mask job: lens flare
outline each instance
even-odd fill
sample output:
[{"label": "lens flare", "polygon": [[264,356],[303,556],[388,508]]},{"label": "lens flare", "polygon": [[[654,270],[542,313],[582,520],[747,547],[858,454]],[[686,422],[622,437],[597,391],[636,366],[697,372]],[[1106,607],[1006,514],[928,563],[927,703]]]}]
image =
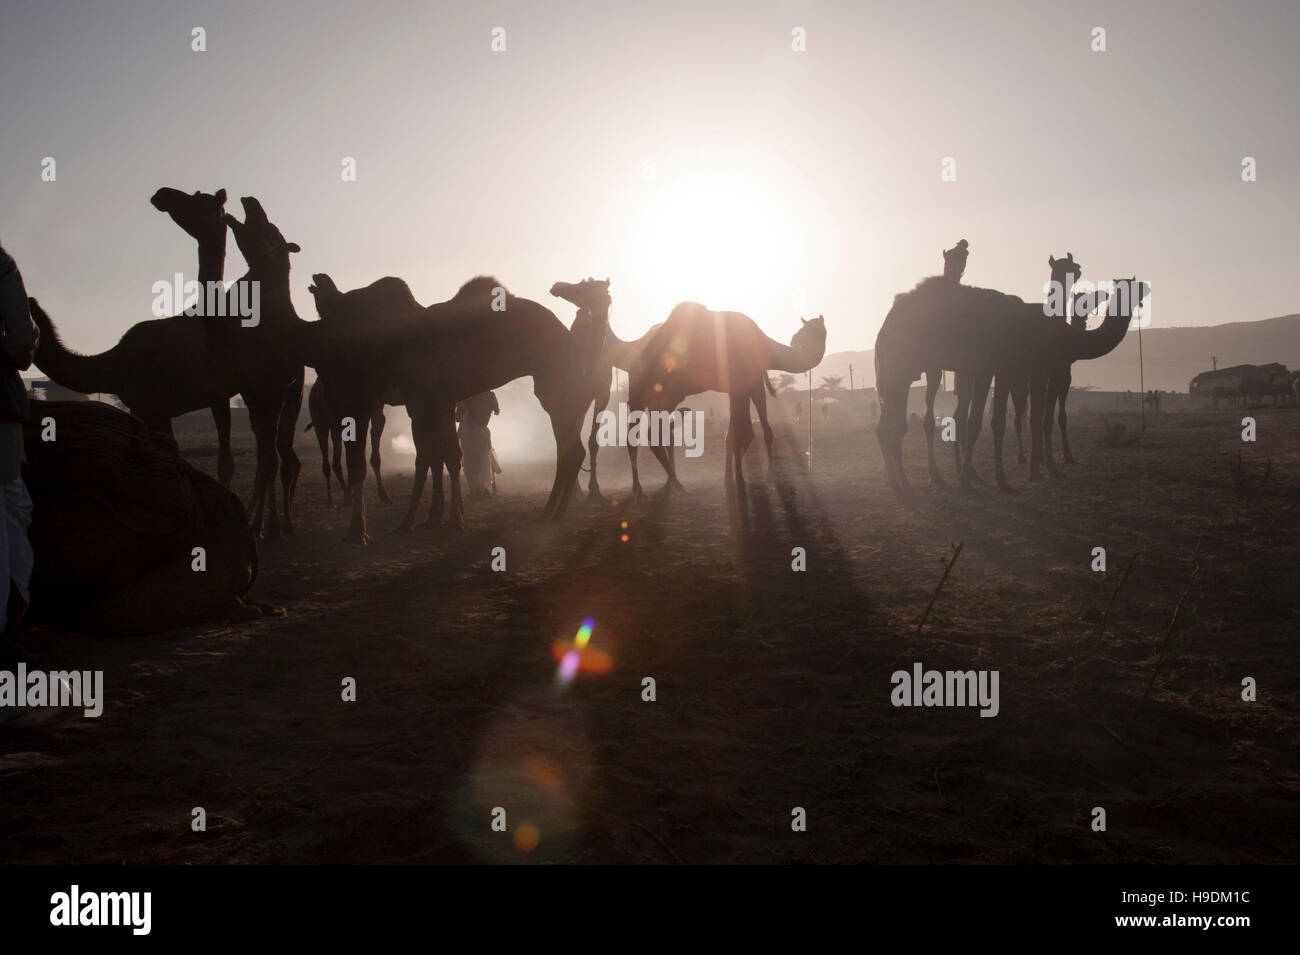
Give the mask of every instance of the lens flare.
[{"label": "lens flare", "polygon": [[561,658],[557,679],[562,684],[568,684],[576,675],[580,667],[581,657],[579,652],[575,649],[568,649]]},{"label": "lens flare", "polygon": [[572,641],[557,640],[552,643],[552,656],[559,664],[556,681],[559,686],[567,687],[579,673],[604,674],[612,669],[613,661],[609,654],[594,646],[589,646],[595,623],[593,618],[587,617],[582,622]]},{"label": "lens flare", "polygon": [[530,852],[537,848],[540,841],[540,833],[538,827],[530,823],[525,823],[516,829],[514,835],[514,842],[517,848],[525,852]]}]

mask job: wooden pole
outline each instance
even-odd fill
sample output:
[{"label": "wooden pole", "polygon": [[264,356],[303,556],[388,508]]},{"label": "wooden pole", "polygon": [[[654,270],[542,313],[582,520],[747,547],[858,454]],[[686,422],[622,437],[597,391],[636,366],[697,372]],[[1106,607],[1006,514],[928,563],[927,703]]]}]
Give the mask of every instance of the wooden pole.
[{"label": "wooden pole", "polygon": [[812,455],[813,447],[812,430],[813,408],[811,376],[811,369],[807,373],[807,379],[809,398],[808,429],[808,469],[810,473],[812,469]]},{"label": "wooden pole", "polygon": [[1146,395],[1144,383],[1144,367],[1142,343],[1142,327],[1140,319],[1138,326],[1139,347],[1140,385],[1141,431],[1145,433],[1145,417]]}]

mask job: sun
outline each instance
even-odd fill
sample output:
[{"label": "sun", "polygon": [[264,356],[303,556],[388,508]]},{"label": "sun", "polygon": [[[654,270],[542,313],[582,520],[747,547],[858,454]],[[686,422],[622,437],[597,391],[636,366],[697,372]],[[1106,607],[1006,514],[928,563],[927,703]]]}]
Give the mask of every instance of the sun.
[{"label": "sun", "polygon": [[634,195],[624,197],[620,230],[624,236],[625,275],[635,276],[636,289],[624,288],[662,320],[671,306],[683,300],[695,300],[713,309],[743,311],[755,318],[770,334],[797,328],[798,315],[807,313],[810,257],[815,254],[816,239],[804,199],[780,169],[766,168],[753,160],[738,162],[715,156],[709,161],[675,164],[644,182]]}]

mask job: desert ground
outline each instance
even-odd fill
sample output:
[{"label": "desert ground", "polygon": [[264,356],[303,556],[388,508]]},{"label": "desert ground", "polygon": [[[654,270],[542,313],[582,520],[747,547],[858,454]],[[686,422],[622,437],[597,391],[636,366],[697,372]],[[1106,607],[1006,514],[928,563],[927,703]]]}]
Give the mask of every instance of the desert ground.
[{"label": "desert ground", "polygon": [[[1015,493],[995,491],[987,430],[975,460],[987,483],[968,493],[956,488],[947,446],[939,457],[948,488],[928,485],[923,436],[914,421],[904,442],[916,500],[902,507],[886,487],[871,419],[846,408],[816,419],[811,473],[806,458],[806,423],[778,415],[777,470],[768,476],[759,441],[746,460],[750,486],[739,499],[723,493],[720,429],[706,432],[704,456],[680,462],[687,497],[664,497],[661,468],[642,452],[649,504],[632,505],[625,452],[604,448],[598,461],[608,504],[577,504],[560,523],[539,522],[553,464],[505,459],[497,498],[467,505],[465,531],[393,533],[411,483],[408,458],[389,452],[386,483],[397,504],[380,506],[368,480],[369,547],[344,544],[346,512],[327,509],[314,438],[302,434],[296,537],[264,543],[254,596],[283,614],[122,640],[37,629],[28,634],[34,665],[104,670],[106,712],[51,732],[0,736],[0,861],[29,863],[548,862],[613,863],[925,862],[1188,863],[1296,862],[1300,857],[1296,617],[1300,522],[1300,409],[1288,407],[1150,414],[1142,434],[1136,406],[1071,415],[1075,463],[1062,479],[1030,485],[1011,445],[1007,468]],[[970,708],[893,708],[890,675],[918,661],[927,668],[1000,671],[1000,714],[989,719]],[[213,473],[216,441],[201,415],[177,423],[185,456]],[[590,666],[567,685],[557,680],[557,653],[591,617]],[[251,437],[239,411],[236,489],[246,501],[252,478]],[[917,627],[957,542],[964,545],[922,631]],[[1242,414],[1257,417],[1258,441],[1241,441]],[[1106,548],[1107,571],[1091,570],[1093,547]],[[792,548],[806,549],[807,571],[792,571]],[[1093,807],[1106,809],[1107,831],[1092,831]],[[490,569],[492,548],[505,547],[506,570]],[[191,830],[193,808],[206,810],[207,831]],[[344,678],[356,679],[356,702],[341,700]],[[1244,678],[1257,681],[1257,701],[1242,701]],[[807,831],[792,831],[794,808],[806,810]],[[505,809],[506,832],[492,830],[494,808]],[[643,701],[643,678],[655,679],[655,701]],[[1107,440],[1103,416],[1127,435]]]}]

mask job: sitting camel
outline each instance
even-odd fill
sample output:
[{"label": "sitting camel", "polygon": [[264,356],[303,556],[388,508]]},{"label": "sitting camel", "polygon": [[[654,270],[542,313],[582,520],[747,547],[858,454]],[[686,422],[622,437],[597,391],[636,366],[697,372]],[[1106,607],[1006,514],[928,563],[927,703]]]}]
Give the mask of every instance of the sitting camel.
[{"label": "sitting camel", "polygon": [[[349,485],[353,488],[350,540],[365,542],[364,495],[365,460],[362,449],[369,411],[376,398],[395,386],[410,413],[417,455],[412,495],[400,530],[412,527],[427,472],[435,465],[445,465],[451,476],[451,526],[463,527],[463,504],[460,485],[460,453],[455,430],[455,403],[527,375],[534,379],[534,391],[551,420],[557,448],[556,474],[544,514],[554,520],[564,515],[583,456],[580,435],[594,359],[576,346],[568,330],[546,307],[512,295],[494,278],[483,276],[468,281],[451,300],[420,309],[386,310],[385,295],[373,286],[344,293],[329,321],[299,324],[299,352],[327,382],[330,404],[340,414],[353,417],[361,428],[358,440],[347,448]],[[425,528],[440,525],[444,516],[441,474],[433,486],[433,502]]]},{"label": "sitting camel", "polygon": [[[1090,331],[1070,327],[1063,318],[1048,318],[1043,305],[991,290],[955,284],[936,276],[923,280],[912,291],[898,295],[877,337],[875,357],[881,416],[877,431],[890,483],[901,499],[909,488],[902,466],[901,441],[906,429],[906,398],[911,382],[928,367],[952,368],[974,383],[1005,376],[1008,381],[1021,379],[1029,381],[1031,443],[1030,480],[1040,480],[1047,381],[1050,371],[1065,362],[1098,358],[1114,349],[1125,336],[1132,314],[1149,290],[1145,283],[1129,280],[1133,293],[1119,309],[1113,304],[1100,328]],[[1007,395],[1006,389],[999,389],[994,403],[993,426],[998,486],[1007,489],[1001,458]],[[969,477],[972,451],[983,410],[981,401],[969,411],[962,477],[964,483]]]},{"label": "sitting camel", "polygon": [[[258,570],[256,545],[239,498],[212,478],[184,462],[168,444],[136,418],[106,403],[78,401],[32,403],[31,421],[24,425],[25,479],[34,501],[30,536],[35,556],[28,621],[93,632],[141,633],[206,622],[258,617],[266,608],[247,599]],[[56,441],[41,440],[47,418],[57,425]],[[197,548],[202,548],[203,572],[196,572]]]},{"label": "sitting camel", "polygon": [[[773,435],[766,413],[767,390],[775,394],[766,373],[770,370],[800,373],[813,369],[825,354],[826,329],[823,316],[802,322],[788,346],[769,338],[750,317],[737,312],[714,312],[697,303],[685,302],[675,307],[665,322],[652,335],[630,375],[628,411],[673,412],[687,396],[709,390],[727,393],[730,399],[730,417],[726,440],[727,463],[725,481],[730,484],[733,462],[737,489],[745,487],[741,458],[755,436],[749,414],[749,403],[754,402],[762,426],[770,467]],[[656,442],[651,449],[668,475],[668,488],[684,490],[676,477],[671,448]],[[635,499],[645,499],[637,469],[637,447],[628,441]]]},{"label": "sitting camel", "polygon": [[[131,327],[111,350],[95,355],[80,355],[65,348],[52,319],[33,301],[32,315],[42,334],[34,363],[54,382],[77,392],[114,394],[152,430],[171,436],[171,418],[202,408],[216,408],[237,393],[244,397],[256,443],[258,463],[250,509],[254,529],[260,536],[265,506],[269,497],[268,537],[279,538],[281,529],[272,488],[278,456],[284,496],[285,530],[292,534],[292,498],[300,465],[292,445],[303,385],[302,365],[293,358],[287,337],[298,320],[289,293],[289,253],[299,251],[297,244],[286,242],[256,199],[244,197],[245,223],[225,215],[250,270],[228,292],[228,317],[205,317],[201,322],[184,315],[142,322]],[[255,325],[244,327],[235,304],[257,300],[260,305]]]}]

